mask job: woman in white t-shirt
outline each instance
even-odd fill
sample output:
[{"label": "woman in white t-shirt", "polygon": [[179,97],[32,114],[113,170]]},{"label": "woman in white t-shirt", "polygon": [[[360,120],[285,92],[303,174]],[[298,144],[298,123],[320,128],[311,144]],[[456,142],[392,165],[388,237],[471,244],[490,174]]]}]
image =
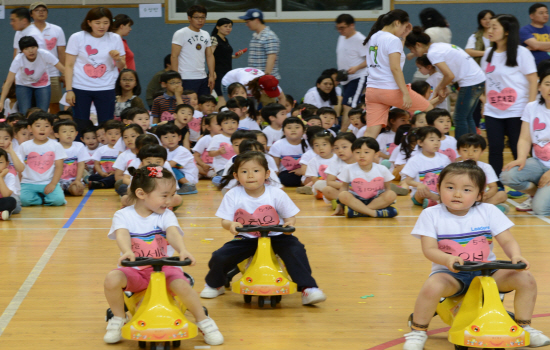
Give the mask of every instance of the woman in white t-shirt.
[{"label": "woman in white t-shirt", "polygon": [[332,78],[330,75],[321,75],[316,82],[316,86],[309,89],[306,94],[303,101],[304,104],[310,104],[318,108],[327,107],[333,107],[339,116],[342,102],[342,97],[337,94],[334,80]]},{"label": "woman in white t-shirt", "polygon": [[499,15],[490,21],[489,37],[494,46],[486,51],[481,62],[481,68],[486,74],[486,86],[485,91],[486,101],[484,110],[489,152],[489,163],[493,168],[498,176],[502,170],[505,138],[507,136],[514,159],[517,159],[517,146],[521,128],[521,116],[528,102],[536,101],[538,80],[537,70],[534,57],[528,49],[520,45],[519,28],[519,23],[513,15]]},{"label": "woman in white t-shirt", "polygon": [[477,17],[478,23],[478,30],[468,38],[465,48],[465,52],[469,54],[477,63],[481,65],[481,59],[487,50],[491,45],[489,38],[488,30],[490,26],[490,21],[495,15],[494,11],[488,10],[484,10],[479,12]]},{"label": "woman in white t-shirt", "polygon": [[418,57],[426,55],[431,63],[443,74],[443,78],[434,90],[434,97],[441,97],[443,100],[447,95],[447,86],[453,82],[457,82],[460,87],[454,113],[455,135],[457,138],[466,133],[476,133],[476,127],[472,116],[476,105],[484,90],[485,75],[475,61],[469,55],[456,45],[444,43],[432,43],[429,35],[423,32],[422,28],[416,26],[407,37],[404,45],[414,54]]},{"label": "woman in white t-shirt", "polygon": [[367,52],[367,64],[369,75],[367,81],[366,98],[367,128],[364,136],[376,138],[383,127],[387,126],[388,110],[393,106],[408,110],[411,114],[418,110],[423,111],[431,110],[432,106],[424,97],[413,91],[405,82],[402,69],[406,58],[403,49],[403,41],[412,28],[407,12],[397,9],[389,12],[379,17],[364,42]]},{"label": "woman in white t-shirt", "polygon": [[[262,71],[255,68],[247,67],[234,69],[225,74],[221,82],[224,97],[228,97],[228,87],[234,83],[239,83],[245,86],[247,94],[249,98],[255,98],[258,103],[263,99],[269,99],[278,98],[280,104],[286,105],[286,98],[284,92],[278,84],[278,79],[271,75],[267,75]],[[235,96],[229,96],[230,98]]]},{"label": "woman in white t-shirt", "polygon": [[[505,165],[500,177],[502,183],[514,189],[529,194],[529,198],[515,209],[519,211],[526,211],[533,210],[536,215],[550,215],[550,70],[549,66],[540,65],[539,76],[540,81],[539,90],[541,94],[540,100],[528,103],[521,118],[522,122],[521,131],[517,147],[518,154],[517,159]],[[531,150],[534,157],[528,159]]]},{"label": "woman in white t-shirt", "polygon": [[74,119],[80,130],[91,126],[90,115],[90,107],[93,102],[97,110],[98,122],[102,123],[113,118],[115,105],[115,84],[118,77],[118,71],[125,68],[125,52],[123,43],[120,36],[109,31],[113,18],[109,9],[104,7],[97,7],[90,10],[81,25],[82,31],[73,34],[69,39],[66,50],[66,60],[67,70],[65,76],[67,93],[66,100],[74,109]]},{"label": "woman in white t-shirt", "polygon": [[50,80],[49,72],[50,68],[55,67],[63,73],[65,68],[53,54],[46,50],[39,49],[36,39],[30,36],[20,38],[19,47],[22,52],[16,55],[10,66],[8,75],[2,89],[2,93],[0,99],[0,113],[3,109],[5,100],[13,83],[15,82],[15,88],[18,104],[19,112],[25,114],[32,105],[33,96],[36,101],[36,106],[42,110],[47,111],[49,107],[51,95]]}]

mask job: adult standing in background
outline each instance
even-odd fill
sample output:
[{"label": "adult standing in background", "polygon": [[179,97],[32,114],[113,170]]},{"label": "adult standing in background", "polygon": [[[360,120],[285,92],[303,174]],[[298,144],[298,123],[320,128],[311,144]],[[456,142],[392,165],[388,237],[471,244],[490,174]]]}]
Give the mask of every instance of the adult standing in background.
[{"label": "adult standing in background", "polygon": [[39,49],[47,50],[47,49],[43,34],[34,26],[31,25],[31,20],[30,11],[22,6],[21,8],[17,8],[11,11],[10,18],[10,24],[16,32],[14,37],[13,48],[14,48],[13,57],[14,59],[21,51],[19,47],[19,41],[22,37],[27,36],[33,37],[37,41]]},{"label": "adult standing in background", "polygon": [[[206,20],[207,12],[205,7],[199,5],[195,5],[190,7],[187,11],[189,26],[181,29],[175,32],[172,39],[171,60],[172,69],[180,73],[184,89],[194,90],[198,96],[205,95],[210,95],[215,83],[215,60],[212,52],[210,35],[205,31],[201,29],[204,25]],[[208,77],[207,75],[205,65],[205,59],[208,66]]]},{"label": "adult standing in background", "polygon": [[354,17],[348,14],[340,14],[336,20],[336,28],[340,34],[338,41],[336,50],[338,70],[345,70],[348,74],[348,80],[340,82],[342,89],[342,98],[343,112],[341,130],[347,130],[349,123],[348,114],[351,109],[357,107],[359,98],[365,88],[368,73],[367,69],[366,58],[367,52],[363,44],[365,37],[362,33],[356,31]]},{"label": "adult standing in background", "polygon": [[549,15],[547,5],[540,3],[536,3],[529,8],[529,16],[531,20],[530,24],[525,26],[520,29],[520,42],[531,51],[534,57],[537,65],[542,61],[550,59],[550,27],[545,25],[549,19]]},{"label": "adult standing in background", "polygon": [[495,16],[494,12],[490,10],[484,10],[479,12],[477,18],[478,23],[478,27],[477,31],[468,38],[467,43],[465,47],[465,52],[469,54],[479,65],[482,57],[485,53],[486,49],[490,48],[491,44],[488,35],[488,30],[490,26],[491,19]]},{"label": "adult standing in background", "polygon": [[[65,52],[66,40],[64,32],[61,27],[47,22],[46,21],[48,17],[48,9],[45,3],[41,2],[36,2],[31,4],[29,8],[30,14],[33,20],[32,26],[36,27],[42,34],[46,45],[46,49],[56,57],[62,65],[65,65]],[[51,96],[50,103],[50,113],[56,113],[60,110],[59,103],[63,95],[60,79],[60,72],[55,67],[51,67],[48,72],[50,79]]]},{"label": "adult standing in background", "polygon": [[65,74],[67,103],[74,107],[74,120],[78,126],[78,131],[91,126],[90,115],[90,109],[93,102],[97,110],[98,122],[101,123],[114,118],[115,100],[115,84],[119,74],[117,70],[125,68],[125,54],[123,42],[120,36],[109,31],[113,20],[110,10],[104,7],[94,7],[88,12],[81,25],[82,31],[72,34],[68,41],[66,52],[66,65]]},{"label": "adult standing in background", "polygon": [[255,32],[249,45],[248,52],[248,66],[262,71],[267,75],[271,75],[279,79],[281,79],[278,66],[278,59],[280,48],[280,41],[278,37],[265,23],[263,19],[263,13],[258,9],[249,9],[244,16],[240,16],[239,18],[245,20],[248,28]]},{"label": "adult standing in background", "polygon": [[146,95],[146,100],[150,111],[152,108],[153,102],[156,97],[162,94],[162,88],[160,80],[161,75],[166,72],[172,70],[171,63],[171,53],[164,57],[164,69],[157,72],[150,81],[147,86]]},{"label": "adult standing in background", "polygon": [[128,16],[124,14],[119,14],[114,17],[112,26],[111,31],[121,36],[123,42],[126,55],[125,56],[126,68],[130,69],[135,71],[136,69],[134,57],[134,53],[131,51],[125,38],[131,31],[134,23],[132,19]]}]

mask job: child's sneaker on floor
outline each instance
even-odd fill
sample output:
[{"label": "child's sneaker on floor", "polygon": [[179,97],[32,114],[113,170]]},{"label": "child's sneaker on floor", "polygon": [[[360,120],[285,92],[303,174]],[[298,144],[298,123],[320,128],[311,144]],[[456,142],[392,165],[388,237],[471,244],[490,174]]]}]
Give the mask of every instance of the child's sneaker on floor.
[{"label": "child's sneaker on floor", "polygon": [[180,184],[180,188],[178,189],[176,193],[179,195],[185,195],[194,194],[198,193],[197,189],[195,185],[185,184]]},{"label": "child's sneaker on floor", "polygon": [[216,171],[215,173],[214,169],[210,169],[207,173],[206,176],[207,178],[212,179],[215,175],[216,177]]},{"label": "child's sneaker on floor", "polygon": [[504,203],[500,204],[498,204],[495,206],[505,214],[508,214],[510,210],[510,206]]},{"label": "child's sneaker on floor", "polygon": [[505,188],[508,198],[514,199],[524,197],[526,194],[522,192],[518,191],[515,190],[507,186]]},{"label": "child's sneaker on floor", "polygon": [[311,195],[313,194],[313,190],[311,186],[301,186],[296,188],[296,193],[300,194],[304,194]]},{"label": "child's sneaker on floor", "polygon": [[434,206],[439,204],[438,202],[427,198],[426,197],[423,201],[423,206],[422,204],[423,209]]},{"label": "child's sneaker on floor", "polygon": [[529,196],[527,199],[516,207],[516,211],[517,211],[523,212],[532,211],[532,203],[533,197]]},{"label": "child's sneaker on floor", "polygon": [[388,159],[384,159],[380,161],[380,165],[382,165],[388,168],[389,169],[391,169],[392,164]]},{"label": "child's sneaker on floor", "polygon": [[409,193],[409,189],[408,188],[404,188],[395,184],[391,183],[391,190],[394,192],[399,196],[404,196],[408,194]]},{"label": "child's sneaker on floor", "polygon": [[391,206],[389,206],[389,207],[377,210],[376,209],[377,217],[380,218],[392,218],[398,215],[398,210],[395,208]]},{"label": "child's sneaker on floor", "polygon": [[197,323],[197,325],[201,333],[203,334],[205,343],[212,345],[220,345],[224,343],[224,338],[213,319],[208,318],[204,320]]},{"label": "child's sneaker on floor", "polygon": [[322,302],[326,300],[326,296],[323,292],[323,291],[318,288],[314,287],[310,288],[307,288],[302,291],[302,304],[305,305],[311,305]]},{"label": "child's sneaker on floor", "polygon": [[89,189],[101,189],[105,188],[105,184],[101,182],[95,181],[89,181],[88,185]]},{"label": "child's sneaker on floor", "polygon": [[104,337],[104,341],[109,344],[118,343],[122,338],[121,332],[121,328],[123,327],[127,320],[124,318],[113,316],[108,322],[106,329],[107,331]]},{"label": "child's sneaker on floor", "polygon": [[336,199],[335,199],[331,201],[331,206],[332,210],[335,210],[337,208],[338,204]]},{"label": "child's sneaker on floor", "polygon": [[213,288],[205,284],[205,288],[201,291],[200,296],[202,298],[208,298],[206,299],[214,298],[225,293],[225,290],[224,286],[217,288]]},{"label": "child's sneaker on floor", "polygon": [[428,337],[427,332],[423,331],[418,331],[414,330],[409,333],[405,334],[404,336],[406,340],[403,347],[403,350],[423,350]]},{"label": "child's sneaker on floor", "polygon": [[323,193],[320,191],[316,191],[315,197],[317,198],[315,199],[323,199]]},{"label": "child's sneaker on floor", "polygon": [[546,336],[540,331],[533,328],[529,325],[522,328],[530,334],[530,343],[529,347],[540,347],[548,345],[550,345],[550,338]]},{"label": "child's sneaker on floor", "polygon": [[345,216],[348,218],[364,217],[368,217],[368,215],[363,214],[353,210],[353,209],[347,206],[345,206],[344,209]]},{"label": "child's sneaker on floor", "polygon": [[2,221],[6,221],[9,220],[10,216],[10,212],[7,210],[5,210],[0,213],[0,217]]}]

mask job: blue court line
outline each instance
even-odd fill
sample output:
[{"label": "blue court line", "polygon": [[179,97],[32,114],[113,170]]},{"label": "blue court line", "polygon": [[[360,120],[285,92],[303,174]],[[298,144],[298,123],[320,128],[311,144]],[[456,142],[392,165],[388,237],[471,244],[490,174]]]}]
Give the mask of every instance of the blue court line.
[{"label": "blue court line", "polygon": [[83,208],[89,198],[92,194],[94,190],[90,189],[86,194],[77,207],[71,216],[62,228],[69,228],[77,217]]}]

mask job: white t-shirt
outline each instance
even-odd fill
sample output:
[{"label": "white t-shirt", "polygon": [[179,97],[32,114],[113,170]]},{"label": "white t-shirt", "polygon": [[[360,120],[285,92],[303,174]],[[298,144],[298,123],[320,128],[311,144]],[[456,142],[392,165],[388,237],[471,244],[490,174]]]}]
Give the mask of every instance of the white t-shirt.
[{"label": "white t-shirt", "polygon": [[114,171],[113,166],[119,155],[119,150],[112,148],[108,145],[97,149],[96,150],[91,158],[95,161],[99,161],[101,166],[102,170],[107,173]]},{"label": "white t-shirt", "polygon": [[[130,232],[132,250],[136,257],[148,257],[155,258],[170,257],[174,255],[174,249],[168,242],[166,235],[166,231],[171,227],[176,227],[179,233],[183,236],[183,232],[173,211],[167,210],[162,214],[153,213],[145,218],[139,215],[136,211],[133,205],[115,212],[110,230],[107,237],[112,240],[116,240],[116,230],[121,229],[126,229]],[[139,270],[147,268],[148,266],[133,267]]]},{"label": "white t-shirt", "polygon": [[[277,175],[278,169],[274,160],[270,155],[266,154],[265,153],[265,157],[267,161],[270,172],[269,181],[265,183],[270,186],[273,186],[277,188],[284,188],[280,181]],[[222,176],[225,176],[229,174],[229,171],[234,162],[235,155],[225,166]],[[233,188],[237,186],[239,182],[235,179],[232,179],[224,188],[228,190]]]},{"label": "white t-shirt", "polygon": [[167,149],[168,154],[167,157],[167,161],[175,161],[177,164],[175,168],[179,170],[185,174],[185,178],[190,182],[188,183],[192,185],[198,183],[199,177],[198,169],[195,163],[194,158],[190,151],[182,146],[178,146],[174,151],[170,151]]},{"label": "white t-shirt", "polygon": [[21,31],[16,31],[14,38],[13,47],[15,50],[16,48],[18,53],[22,52],[19,47],[19,42],[21,38],[25,36],[29,36],[33,37],[37,41],[39,49],[47,50],[46,42],[45,42],[43,34],[32,24]]},{"label": "white t-shirt", "polygon": [[506,61],[507,57],[506,52],[499,53],[494,52],[490,65],[487,61],[488,54],[492,50],[487,50],[481,61],[482,70],[486,73],[486,90],[485,88],[486,100],[484,114],[498,119],[520,117],[529,101],[529,84],[526,75],[537,72],[537,67],[532,53],[526,48],[522,46],[518,46],[517,57],[517,67],[510,67],[506,66]]},{"label": "white t-shirt", "polygon": [[93,150],[89,149],[86,145],[86,149],[89,154],[90,158],[91,159],[86,162],[87,169],[90,174],[96,173],[95,172],[94,167],[94,163],[93,158],[92,160],[93,155],[98,148],[102,147],[104,146],[100,144],[96,147],[97,148]]},{"label": "white t-shirt", "polygon": [[[475,261],[480,262],[497,260],[493,250],[495,236],[511,228],[514,224],[494,205],[486,203],[479,203],[471,208],[467,214],[463,216],[452,215],[442,203],[422,211],[411,233],[414,237],[419,238],[423,236],[431,237],[437,240],[439,249],[448,254],[461,257],[464,261]],[[432,262],[432,272],[444,270],[449,270],[444,266]]]},{"label": "white t-shirt", "polygon": [[326,180],[326,170],[328,166],[333,160],[338,158],[336,154],[333,154],[333,156],[327,159],[323,158],[316,154],[307,164],[307,168],[305,174],[306,177],[319,177],[323,180]]},{"label": "white t-shirt", "polygon": [[308,148],[305,153],[301,156],[299,163],[307,166],[308,164],[316,155],[312,148],[308,147]]},{"label": "white t-shirt", "polygon": [[[429,76],[426,80],[427,83],[430,84],[431,92],[430,96],[428,100],[430,100],[434,98],[434,90],[439,84],[443,78],[443,74],[438,71],[435,72],[435,73]],[[447,99],[444,99],[443,101],[434,107],[435,108],[440,108],[448,110],[448,103]]]},{"label": "white t-shirt", "polygon": [[192,142],[196,142],[199,140],[201,133],[201,123],[203,116],[202,112],[195,110],[193,115],[193,119],[186,125],[189,127],[189,140]]},{"label": "white t-shirt", "polygon": [[18,113],[18,101],[15,101],[13,107],[10,107],[11,101],[9,98],[6,98],[4,102],[4,110],[3,108],[4,116],[6,117],[14,113]]},{"label": "white t-shirt", "polygon": [[178,71],[181,75],[183,79],[202,79],[207,78],[205,66],[205,52],[206,48],[211,46],[211,38],[207,31],[201,29],[197,32],[193,31],[188,26],[175,32],[172,39],[172,43],[182,47],[178,58]]},{"label": "white t-shirt", "polygon": [[[12,191],[12,195],[10,196],[19,196],[21,191],[20,184],[19,180],[17,176],[11,173],[7,173],[4,177],[3,179],[5,184],[8,189]],[[2,194],[0,192],[0,198],[3,198]]]},{"label": "white t-shirt", "polygon": [[239,122],[238,129],[241,130],[261,130],[261,129],[257,122],[251,118],[249,117],[244,118],[246,119],[241,119]]},{"label": "white t-shirt", "polygon": [[402,148],[403,144],[401,144],[395,148],[390,157],[390,161],[393,162],[395,166],[402,165],[406,164],[409,159],[420,152],[418,146],[415,146],[408,160],[406,157],[405,153]]},{"label": "white t-shirt", "polygon": [[521,120],[529,123],[530,134],[533,145],[532,153],[534,157],[538,159],[542,164],[548,168],[550,168],[550,109],[546,108],[545,104],[540,104],[538,100],[528,103],[523,113]]},{"label": "white t-shirt", "polygon": [[78,168],[78,163],[82,162],[86,162],[91,159],[90,155],[87,150],[85,145],[80,142],[73,141],[72,146],[65,150],[66,154],[66,158],[64,160],[63,172],[61,178],[63,180],[70,181],[74,181],[76,177]]},{"label": "white t-shirt", "polygon": [[297,145],[290,144],[286,138],[283,138],[273,144],[269,151],[269,154],[274,157],[280,159],[279,172],[295,170],[301,168],[300,162],[303,152],[301,143]]},{"label": "white t-shirt", "polygon": [[137,158],[137,155],[132,152],[133,151],[129,150],[129,149],[119,154],[114,163],[112,167],[119,170],[126,171],[132,161]]},{"label": "white t-shirt", "polygon": [[[466,44],[465,49],[475,49],[476,40],[475,35],[476,34],[472,34],[468,39]],[[491,47],[491,43],[489,39],[483,36],[482,39],[485,49],[485,51]]]},{"label": "white t-shirt", "polygon": [[101,38],[97,38],[85,31],[81,31],[71,35],[66,48],[66,54],[77,56],[74,66],[72,87],[79,89],[93,91],[111,90],[115,88],[115,84],[119,74],[114,61],[108,53],[112,50],[117,50],[121,56],[125,56],[125,49],[121,38],[118,34],[110,32],[105,33]]},{"label": "white t-shirt", "polygon": [[385,182],[389,182],[395,178],[386,167],[372,162],[372,167],[370,171],[366,172],[356,163],[346,166],[338,176],[338,180],[349,184],[351,192],[352,192],[364,199],[368,199],[379,196],[381,194],[385,191]]},{"label": "white t-shirt", "polygon": [[55,160],[65,159],[67,156],[65,150],[57,141],[50,139],[45,143],[39,146],[32,139],[21,144],[18,150],[18,157],[26,163],[25,169],[22,173],[21,183],[25,183],[41,185],[46,185],[50,183],[53,177],[55,169]]},{"label": "white t-shirt", "polygon": [[[245,85],[252,80],[259,77],[260,77],[266,74],[263,71],[256,68],[249,67],[241,68],[234,69],[225,74],[221,81],[222,85],[227,86],[231,85],[233,83],[237,82],[243,85]],[[247,90],[247,93],[250,94],[250,91]]]},{"label": "white t-shirt", "polygon": [[235,154],[232,145],[230,137],[224,136],[223,134],[220,134],[213,136],[206,151],[214,151],[219,150],[221,146],[224,146],[226,152],[225,154],[214,157],[213,162],[213,167],[215,172],[219,172],[219,171],[224,169],[225,165]]},{"label": "white t-shirt", "polygon": [[15,73],[15,81],[16,85],[26,86],[33,88],[40,88],[50,86],[50,77],[48,73],[50,67],[54,66],[60,61],[47,50],[38,49],[36,59],[32,62],[28,61],[24,53],[19,53],[12,62],[9,69],[10,72]]},{"label": "white t-shirt", "polygon": [[[226,193],[215,215],[222,219],[241,223],[244,225],[259,225],[263,226],[280,225],[284,224],[284,218],[289,218],[297,215],[299,209],[284,191],[269,185],[265,185],[265,191],[260,197],[256,198],[249,196],[243,186],[237,186]],[[240,235],[250,238],[256,238],[261,235],[258,233],[240,233]],[[279,232],[270,232],[268,236],[274,236],[283,234]]]},{"label": "white t-shirt", "polygon": [[306,93],[304,97],[303,103],[306,104],[310,104],[316,106],[317,108],[328,107],[333,107],[330,102],[330,99],[326,101],[323,100],[320,95],[317,89],[317,87],[311,87]]},{"label": "white t-shirt", "polygon": [[486,184],[490,184],[499,181],[499,179],[491,165],[488,164],[480,161],[475,162],[484,172],[486,176]]},{"label": "white t-shirt", "polygon": [[439,151],[439,153],[443,154],[447,156],[451,162],[454,162],[458,156],[457,149],[457,141],[454,137],[447,135],[445,135],[445,139],[442,139]]},{"label": "white t-shirt", "polygon": [[[47,50],[51,53],[57,58],[59,59],[57,47],[66,47],[66,40],[65,35],[61,27],[47,22],[43,31],[41,32],[43,36]],[[54,67],[50,67],[52,68],[48,71],[50,76],[51,77],[55,77],[60,76],[60,72]],[[36,28],[34,22],[30,25],[33,26],[40,31],[40,29]]]},{"label": "white t-shirt", "polygon": [[395,132],[390,130],[391,131],[381,132],[376,139],[379,145],[380,149],[380,151],[384,154],[388,155],[388,156],[392,154],[393,150],[396,146],[394,142],[395,138]]},{"label": "white t-shirt", "polygon": [[204,135],[204,136],[200,138],[192,149],[193,152],[195,152],[199,153],[202,160],[205,164],[212,164],[213,162],[213,158],[208,155],[208,153],[207,149],[212,139],[212,135]]},{"label": "white t-shirt", "polygon": [[432,43],[436,43],[440,42],[445,43],[450,43],[452,38],[452,34],[451,30],[447,27],[431,27],[427,29],[426,28],[425,33],[429,35]]},{"label": "white t-shirt", "polygon": [[[441,172],[447,165],[451,163],[448,157],[440,153],[436,153],[433,158],[426,157],[422,152],[419,152],[409,159],[401,172],[403,174],[414,179],[414,181],[425,184],[431,192],[438,193],[437,186],[439,176]],[[411,194],[412,198],[416,192],[417,188],[413,187]]]},{"label": "white t-shirt", "polygon": [[444,43],[434,43],[430,45],[427,53],[427,57],[434,66],[439,63],[445,62],[455,76],[452,82],[457,82],[460,87],[466,87],[476,85],[485,82],[485,76],[480,67],[472,57],[459,47],[455,45]]},{"label": "white t-shirt", "polygon": [[325,171],[326,174],[329,174],[337,177],[343,170],[347,165],[356,164],[354,163],[349,164],[345,162],[338,157],[337,157],[333,159],[332,159]]},{"label": "white t-shirt", "polygon": [[262,132],[266,135],[267,141],[267,146],[270,147],[277,141],[282,139],[284,132],[282,126],[280,130],[276,130],[271,127],[271,125],[268,125],[267,127],[262,130]]},{"label": "white t-shirt", "polygon": [[[366,37],[361,33],[357,31],[354,35],[348,38],[342,35],[339,36],[336,50],[338,70],[347,70],[352,67],[359,65],[365,61],[367,53],[364,48],[363,43]],[[348,75],[348,80],[344,82],[340,82],[340,84],[345,85],[355,79],[368,75],[368,71],[366,67],[357,71],[356,73]]]},{"label": "white t-shirt", "polygon": [[391,71],[389,59],[389,55],[393,53],[400,53],[400,65],[402,70],[406,57],[403,50],[403,45],[400,39],[391,33],[380,31],[372,36],[364,49],[367,55],[367,64],[369,75],[367,82],[367,87],[381,89],[390,89],[394,90],[399,89]]},{"label": "white t-shirt", "polygon": [[363,137],[365,132],[366,132],[367,127],[366,125],[362,127],[355,132],[354,133],[357,139],[358,138]]}]

